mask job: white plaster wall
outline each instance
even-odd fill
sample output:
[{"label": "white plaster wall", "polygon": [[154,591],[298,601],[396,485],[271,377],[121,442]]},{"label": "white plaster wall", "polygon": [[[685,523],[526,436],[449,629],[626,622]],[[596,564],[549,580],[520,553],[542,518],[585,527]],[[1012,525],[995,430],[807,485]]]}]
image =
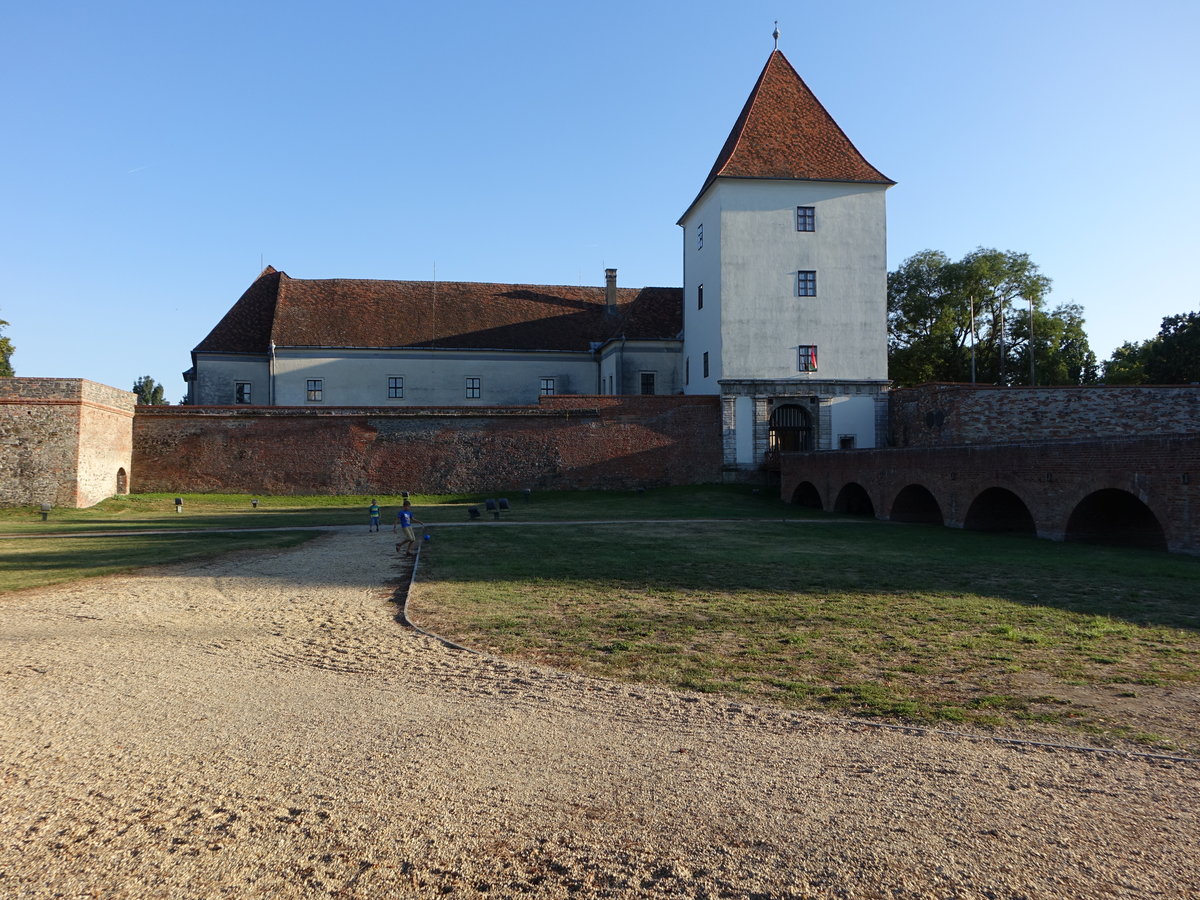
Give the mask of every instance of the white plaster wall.
[{"label": "white plaster wall", "polygon": [[[721,373],[728,378],[851,380],[886,380],[886,231],[885,186],[832,183],[753,180],[720,180],[710,189],[706,203],[693,217],[704,214],[706,234],[715,215],[711,207],[719,208],[719,247],[720,257]],[[798,345],[818,345],[819,371],[809,374],[798,372]],[[795,218],[796,206],[814,206],[816,218],[815,232],[797,232]],[[797,297],[797,271],[815,270],[817,297]],[[706,309],[710,290],[706,279]]]},{"label": "white plaster wall", "polygon": [[735,458],[738,465],[747,465],[755,462],[754,445],[754,400],[748,396],[737,396],[735,400]]},{"label": "white plaster wall", "polygon": [[[596,366],[591,353],[508,353],[497,351],[347,351],[334,355],[328,351],[277,350],[275,364],[275,404],[289,406],[438,406],[535,405],[538,401],[541,377],[554,377],[556,394],[594,393],[596,389]],[[307,400],[307,380],[316,378],[323,379],[323,400],[318,404]],[[387,390],[389,376],[404,377],[404,399],[388,399]],[[480,377],[480,398],[468,400],[465,391],[466,377]]]},{"label": "white plaster wall", "polygon": [[[721,262],[722,222],[720,201],[714,188],[710,188],[680,223],[683,231],[684,291],[683,302],[684,336],[683,355],[689,359],[689,382],[682,388],[686,394],[720,394],[718,380],[723,377],[721,320],[722,296]],[[697,249],[696,230],[702,223],[704,227],[704,247]],[[704,309],[697,309],[697,287],[704,284]],[[706,351],[709,355],[709,378],[703,376],[703,355]]]},{"label": "white plaster wall", "polygon": [[239,381],[251,382],[251,398],[254,405],[269,405],[269,363],[265,357],[213,356],[198,353],[196,363],[196,377],[193,389],[193,402],[197,405],[235,405],[234,384]]},{"label": "white plaster wall", "polygon": [[830,409],[830,428],[831,448],[838,449],[841,435],[855,435],[855,449],[871,449],[876,447],[876,402],[874,396],[833,397],[828,401]]}]

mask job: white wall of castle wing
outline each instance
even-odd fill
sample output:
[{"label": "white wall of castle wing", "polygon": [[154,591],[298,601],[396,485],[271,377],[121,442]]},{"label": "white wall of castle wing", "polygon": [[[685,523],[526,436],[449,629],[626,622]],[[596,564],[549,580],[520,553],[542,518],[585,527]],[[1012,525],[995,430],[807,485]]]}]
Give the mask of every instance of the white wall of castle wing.
[{"label": "white wall of castle wing", "polygon": [[829,442],[831,450],[843,447],[843,439],[851,438],[851,449],[872,449],[876,447],[876,412],[877,404],[874,396],[844,396],[833,397],[826,401],[829,407]]},{"label": "white wall of castle wing", "polygon": [[669,395],[683,392],[680,341],[625,341],[618,339],[607,343],[601,348],[599,356],[600,390],[601,394],[643,394],[643,374],[653,375],[654,395]]},{"label": "white wall of castle wing", "polygon": [[[684,273],[683,303],[684,341],[683,348],[685,380],[684,392],[688,394],[715,395],[720,393],[719,380],[722,376],[722,353],[721,306],[722,297],[721,208],[716,190],[710,188],[682,220]],[[704,305],[702,309],[697,306],[700,285],[704,287]],[[698,246],[697,233],[702,226],[704,235],[704,246]],[[709,363],[708,377],[704,376],[704,356],[707,352]]]},{"label": "white wall of castle wing", "polygon": [[[274,367],[275,406],[463,406],[536,405],[545,379],[553,379],[553,394],[594,394],[597,390],[597,369],[591,352],[540,352],[528,353],[497,351],[331,351],[277,349]],[[321,400],[309,399],[309,380],[320,380]],[[402,396],[389,396],[389,386],[398,387],[394,379],[403,379]]]},{"label": "white wall of castle wing", "polygon": [[[685,309],[693,313],[695,285],[705,280],[705,310],[720,314],[720,360],[709,368],[723,378],[886,380],[886,231],[885,186],[817,182],[720,179],[708,190],[704,202],[688,215],[693,228],[704,217],[705,246],[698,250],[690,235],[685,246]],[[798,357],[801,344],[818,347],[818,372],[801,373]],[[811,233],[796,230],[796,207],[814,206],[817,228]],[[801,270],[816,272],[816,297],[798,296],[797,275]],[[701,339],[711,341],[704,318],[688,318],[688,354],[693,355],[692,322],[701,323]],[[713,269],[719,269],[719,288],[712,290]]]},{"label": "white wall of castle wing", "polygon": [[269,395],[270,369],[269,359],[266,355],[260,356],[225,354],[197,354],[194,380],[191,390],[191,401],[193,405],[235,405],[235,387],[238,382],[249,383],[251,392],[251,402],[255,405],[266,405],[270,404]]}]

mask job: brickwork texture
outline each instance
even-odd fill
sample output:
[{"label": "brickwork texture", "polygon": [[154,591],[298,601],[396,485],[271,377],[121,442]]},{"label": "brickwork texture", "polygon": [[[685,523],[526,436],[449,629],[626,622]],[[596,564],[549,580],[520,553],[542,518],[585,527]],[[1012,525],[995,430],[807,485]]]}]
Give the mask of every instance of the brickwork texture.
[{"label": "brickwork texture", "polygon": [[141,407],[133,425],[133,462],[137,492],[237,492],[274,494],[321,493],[469,492],[524,489],[614,489],[720,481],[721,435],[717,397],[562,396],[545,398],[539,407],[386,409],[360,408]]},{"label": "brickwork texture", "polygon": [[132,422],[137,395],[82,379],[0,378],[0,505],[35,505],[47,502],[54,506],[87,507],[117,493],[124,473],[124,484],[128,484],[132,453]]}]

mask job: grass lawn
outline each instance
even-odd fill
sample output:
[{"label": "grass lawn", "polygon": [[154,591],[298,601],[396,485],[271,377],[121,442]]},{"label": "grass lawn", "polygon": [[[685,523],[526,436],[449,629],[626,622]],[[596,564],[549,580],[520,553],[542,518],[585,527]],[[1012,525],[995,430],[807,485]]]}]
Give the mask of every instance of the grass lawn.
[{"label": "grass lawn", "polygon": [[1159,747],[1200,751],[1197,725],[1158,733],[1127,712],[1183,687],[1194,692],[1200,668],[1200,560],[1189,557],[859,520],[837,519],[818,523],[749,522],[601,525],[524,528],[440,529],[430,547],[409,604],[414,620],[456,641],[492,652],[607,677],[654,683],[793,706],[910,722],[1088,731],[1091,740],[1124,739]]},{"label": "grass lawn", "polygon": [[[288,527],[367,523],[367,508],[375,498],[382,508],[382,522],[390,525],[403,499],[397,495],[253,497],[249,495],[196,494],[138,494],[112,498],[87,509],[54,508],[44,523],[37,507],[0,508],[0,534],[42,534],[134,529],[162,529]],[[756,494],[754,489],[702,486],[654,489],[647,491],[533,492],[527,501],[518,490],[469,495],[411,495],[419,519],[428,522],[466,522],[468,506],[478,506],[484,518],[493,518],[485,509],[486,499],[507,499],[510,508],[501,515],[505,521],[597,519],[797,516],[825,515],[786,504],[765,490]],[[176,513],[174,498],[183,498],[183,513]]]}]

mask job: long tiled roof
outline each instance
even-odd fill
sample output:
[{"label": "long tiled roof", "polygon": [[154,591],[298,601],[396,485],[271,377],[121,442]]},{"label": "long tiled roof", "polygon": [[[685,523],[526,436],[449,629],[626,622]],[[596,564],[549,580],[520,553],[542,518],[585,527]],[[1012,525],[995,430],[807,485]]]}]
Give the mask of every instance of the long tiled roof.
[{"label": "long tiled roof", "polygon": [[623,337],[632,340],[677,339],[682,328],[682,291],[678,288],[617,288],[617,313],[607,313],[604,287],[591,287],[340,279],[318,280],[295,279],[268,266],[194,352],[266,353],[272,341],[279,347],[377,348],[438,348],[587,351],[594,342]]},{"label": "long tiled roof", "polygon": [[718,177],[856,182],[887,184],[895,183],[866,161],[780,51],[775,50],[771,55],[729,135],[698,196]]}]

